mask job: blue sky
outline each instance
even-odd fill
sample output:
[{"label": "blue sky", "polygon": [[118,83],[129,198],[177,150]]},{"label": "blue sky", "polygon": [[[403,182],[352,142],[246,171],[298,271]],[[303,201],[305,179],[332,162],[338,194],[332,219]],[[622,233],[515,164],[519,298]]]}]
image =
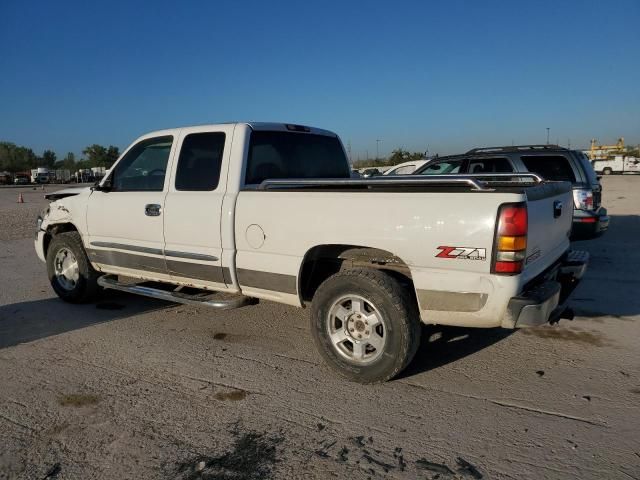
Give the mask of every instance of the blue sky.
[{"label": "blue sky", "polygon": [[33,147],[39,153],[49,147],[61,155],[93,143],[126,147],[135,137],[151,130],[185,125],[238,120],[287,121],[332,129],[352,145],[353,157],[374,156],[378,138],[382,155],[399,146],[412,150],[453,153],[476,146],[546,141],[546,127],[551,128],[551,140],[586,148],[592,136],[608,144],[623,135],[628,143],[640,143],[640,1],[422,1],[410,2],[256,1],[116,2],[1,0],[0,139]]}]

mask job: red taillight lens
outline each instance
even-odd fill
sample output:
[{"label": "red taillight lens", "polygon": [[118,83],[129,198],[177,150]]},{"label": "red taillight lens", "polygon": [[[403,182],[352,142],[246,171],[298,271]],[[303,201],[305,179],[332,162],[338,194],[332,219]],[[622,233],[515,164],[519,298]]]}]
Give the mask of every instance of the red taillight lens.
[{"label": "red taillight lens", "polygon": [[522,270],[523,262],[521,261],[516,262],[496,261],[494,271],[497,273],[509,273],[507,274],[520,273]]},{"label": "red taillight lens", "polygon": [[516,205],[505,205],[501,207],[499,217],[499,224],[498,235],[503,236],[523,236],[527,234],[528,224],[528,218],[526,205],[522,204]]},{"label": "red taillight lens", "polygon": [[528,226],[528,217],[526,203],[519,203],[517,204],[505,204],[500,207],[497,220],[498,224],[496,233],[495,250],[493,254],[493,272],[503,274],[517,274],[522,271],[524,264],[524,260],[526,253]]}]

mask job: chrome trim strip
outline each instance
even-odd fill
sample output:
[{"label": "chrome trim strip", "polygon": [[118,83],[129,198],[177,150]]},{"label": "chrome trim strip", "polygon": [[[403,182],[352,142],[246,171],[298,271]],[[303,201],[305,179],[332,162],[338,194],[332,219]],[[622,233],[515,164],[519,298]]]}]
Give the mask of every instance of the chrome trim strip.
[{"label": "chrome trim strip", "polygon": [[103,248],[109,248],[132,251],[157,255],[164,255],[172,257],[184,258],[196,260],[209,261],[219,261],[217,257],[210,255],[195,253],[174,251],[124,244],[117,243],[96,241],[90,243],[91,246]]},{"label": "chrome trim strip", "polygon": [[251,270],[239,268],[236,270],[238,282],[241,287],[250,287],[290,294],[297,294],[297,276],[268,272]]},{"label": "chrome trim strip", "polygon": [[142,253],[146,253],[156,255],[163,255],[163,250],[154,248],[123,244],[117,243],[96,241],[90,243],[91,246],[103,248],[111,248],[116,249],[133,251]]},{"label": "chrome trim strip", "polygon": [[170,257],[174,257],[206,261],[210,261],[214,262],[219,260],[217,257],[210,255],[196,253],[182,252],[176,251],[164,250],[165,256]]},{"label": "chrome trim strip", "polygon": [[489,295],[485,293],[455,292],[431,290],[422,290],[418,289],[417,294],[420,307],[421,310],[447,311],[466,312],[475,312],[481,310],[485,305]]}]

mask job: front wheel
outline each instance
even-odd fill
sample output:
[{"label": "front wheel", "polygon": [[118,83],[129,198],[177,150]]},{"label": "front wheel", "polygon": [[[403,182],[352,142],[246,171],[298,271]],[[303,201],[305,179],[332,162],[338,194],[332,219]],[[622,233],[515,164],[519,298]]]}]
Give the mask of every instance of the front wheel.
[{"label": "front wheel", "polygon": [[64,232],[53,237],[48,248],[46,260],[48,276],[53,289],[60,298],[71,303],[83,303],[91,300],[97,295],[99,288],[97,281],[99,274],[91,265],[84,249],[80,235],[76,232]]},{"label": "front wheel", "polygon": [[378,270],[362,268],[341,271],[324,281],[317,290],[312,303],[311,328],[314,340],[319,351],[330,366],[348,379],[361,383],[375,383],[387,381],[400,373],[412,361],[420,342],[420,322],[416,303],[407,290],[391,276]]}]

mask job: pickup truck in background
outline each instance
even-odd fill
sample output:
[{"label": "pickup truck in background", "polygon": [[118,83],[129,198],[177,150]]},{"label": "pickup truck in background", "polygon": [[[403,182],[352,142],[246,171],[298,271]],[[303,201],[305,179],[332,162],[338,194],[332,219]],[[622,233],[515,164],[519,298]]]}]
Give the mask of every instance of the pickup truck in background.
[{"label": "pickup truck in background", "polygon": [[617,155],[611,158],[603,159],[595,159],[590,162],[596,172],[605,175],[632,173],[640,174],[640,158],[633,157],[629,156]]},{"label": "pickup truck in background", "polygon": [[[299,125],[268,123],[234,123],[162,130],[142,136],[127,149],[100,183],[91,188],[62,190],[47,196],[52,202],[38,219],[35,247],[38,257],[45,262],[52,287],[64,301],[89,302],[104,287],[176,302],[231,309],[263,299],[311,309],[311,330],[316,346],[329,365],[351,380],[366,383],[386,381],[401,372],[411,361],[420,343],[421,323],[479,327],[523,328],[556,321],[567,312],[567,298],[586,270],[588,254],[569,250],[573,200],[570,183],[545,181],[535,174],[476,174],[429,177],[401,176],[353,179],[343,145],[335,133]],[[216,292],[232,293],[221,300]]]},{"label": "pickup truck in background", "polygon": [[431,161],[414,173],[420,175],[463,174],[482,174],[519,172],[520,173],[535,173],[547,180],[571,182],[574,208],[571,240],[585,240],[595,238],[605,233],[609,225],[609,217],[606,209],[601,205],[602,187],[596,174],[586,155],[582,151],[568,149],[554,145],[522,145],[514,146],[475,148],[463,154],[440,157]]}]

